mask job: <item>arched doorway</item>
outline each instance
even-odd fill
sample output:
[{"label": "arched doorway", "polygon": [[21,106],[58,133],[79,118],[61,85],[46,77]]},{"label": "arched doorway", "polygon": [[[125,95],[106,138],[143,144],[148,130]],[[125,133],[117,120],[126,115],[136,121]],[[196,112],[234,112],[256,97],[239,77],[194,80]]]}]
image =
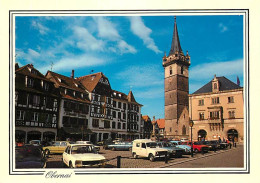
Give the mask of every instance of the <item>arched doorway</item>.
[{"label": "arched doorway", "polygon": [[202,139],[206,139],[207,133],[205,130],[202,129],[198,131],[198,141],[201,141]]},{"label": "arched doorway", "polygon": [[233,138],[236,143],[238,140],[238,133],[236,129],[231,129],[227,131],[227,134],[229,141],[233,141]]},{"label": "arched doorway", "polygon": [[44,132],[43,135],[43,141],[49,142],[54,141],[55,141],[55,133],[53,132]]},{"label": "arched doorway", "polygon": [[15,142],[18,143],[25,143],[25,140],[26,132],[21,130],[16,130],[15,133]]},{"label": "arched doorway", "polygon": [[37,131],[31,131],[27,133],[27,143],[31,140],[41,140],[41,132]]}]

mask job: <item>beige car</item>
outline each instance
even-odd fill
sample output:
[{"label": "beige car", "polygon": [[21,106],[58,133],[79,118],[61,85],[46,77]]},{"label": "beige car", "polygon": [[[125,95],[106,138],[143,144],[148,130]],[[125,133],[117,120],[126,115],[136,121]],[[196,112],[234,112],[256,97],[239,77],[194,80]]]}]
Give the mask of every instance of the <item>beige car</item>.
[{"label": "beige car", "polygon": [[44,153],[45,151],[45,155],[53,154],[57,153],[58,154],[62,154],[66,148],[67,146],[71,144],[71,142],[67,141],[54,141],[52,145],[44,147],[43,148]]},{"label": "beige car", "polygon": [[105,167],[106,158],[104,156],[97,153],[93,145],[85,144],[70,144],[72,145],[68,145],[63,154],[62,158],[64,165],[71,168],[90,167]]}]

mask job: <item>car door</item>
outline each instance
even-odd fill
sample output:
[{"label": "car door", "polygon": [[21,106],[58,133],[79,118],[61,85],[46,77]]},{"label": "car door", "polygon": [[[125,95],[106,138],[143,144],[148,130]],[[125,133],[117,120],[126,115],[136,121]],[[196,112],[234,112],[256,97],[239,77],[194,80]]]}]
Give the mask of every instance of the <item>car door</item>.
[{"label": "car door", "polygon": [[59,153],[60,142],[56,142],[50,147],[50,151],[53,153]]},{"label": "car door", "polygon": [[147,146],[146,148],[146,143],[141,143],[140,154],[140,156],[147,157],[148,156],[147,153],[147,148],[146,150]]},{"label": "car door", "polygon": [[71,151],[70,152],[71,147],[69,145],[65,150],[63,154],[63,161],[68,167],[69,163],[69,162]]}]

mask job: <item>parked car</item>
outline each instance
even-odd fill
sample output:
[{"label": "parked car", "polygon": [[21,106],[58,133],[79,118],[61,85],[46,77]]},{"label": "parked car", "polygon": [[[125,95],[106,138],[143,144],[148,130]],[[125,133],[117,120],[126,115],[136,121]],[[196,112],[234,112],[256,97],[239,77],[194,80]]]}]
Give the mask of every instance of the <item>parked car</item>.
[{"label": "parked car", "polygon": [[103,167],[105,166],[106,158],[103,156],[97,153],[96,149],[92,146],[94,145],[86,144],[71,144],[69,145],[68,145],[63,154],[62,158],[64,165],[71,168],[88,167],[93,167],[97,166],[99,167]]},{"label": "parked car", "polygon": [[[204,145],[200,142],[196,141],[194,142],[193,140],[192,144],[193,144],[192,148],[193,146],[193,151],[196,153],[202,152],[204,153],[209,151],[209,146],[205,145]],[[181,143],[184,145],[188,145],[191,146],[191,142],[190,141],[186,141]]]},{"label": "parked car", "polygon": [[175,146],[184,150],[184,154],[191,154],[191,146],[187,145],[181,144],[181,141],[170,141],[170,143],[171,143]]},{"label": "parked car", "polygon": [[76,144],[86,144],[93,145],[99,153],[100,150],[100,146],[98,146],[94,145],[91,141],[76,141]]},{"label": "parked car", "polygon": [[68,145],[73,144],[73,142],[69,141],[56,141],[54,142],[53,143],[53,144],[49,146],[43,147],[43,151],[45,152],[45,155],[53,154],[57,153],[58,155],[58,153],[62,154]]},{"label": "parked car", "polygon": [[209,150],[215,151],[216,150],[220,148],[220,145],[218,141],[216,140],[211,140],[209,141],[201,141],[202,144],[209,146]]},{"label": "parked car", "polygon": [[41,146],[41,141],[39,140],[32,140],[28,142],[30,143],[29,144],[36,146]]},{"label": "parked car", "polygon": [[16,147],[15,150],[15,167],[18,168],[45,168],[46,166],[46,159],[41,147],[40,146],[28,145],[23,145],[25,146]]},{"label": "parked car", "polygon": [[173,145],[173,144],[165,142],[157,142],[157,146],[160,148],[166,149],[168,151],[168,155],[171,156],[178,157],[182,157],[183,153],[184,155],[184,150]]},{"label": "parked car", "polygon": [[107,148],[113,150],[113,151],[118,150],[127,150],[132,151],[132,142],[116,142],[118,143],[108,145]]},{"label": "parked car", "polygon": [[157,143],[148,139],[137,139],[133,141],[132,152],[133,157],[136,158],[141,157],[145,157],[149,158],[150,161],[154,161],[157,158],[161,157],[165,157],[166,154],[167,156],[168,151],[164,149],[160,148],[157,147]]}]

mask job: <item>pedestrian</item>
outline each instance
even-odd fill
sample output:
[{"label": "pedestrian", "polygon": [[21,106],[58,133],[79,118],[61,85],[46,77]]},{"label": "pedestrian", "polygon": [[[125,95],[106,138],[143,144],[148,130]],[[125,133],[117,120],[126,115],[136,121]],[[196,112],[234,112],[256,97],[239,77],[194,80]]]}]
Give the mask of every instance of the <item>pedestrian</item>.
[{"label": "pedestrian", "polygon": [[221,139],[219,135],[219,143],[221,143]]}]

